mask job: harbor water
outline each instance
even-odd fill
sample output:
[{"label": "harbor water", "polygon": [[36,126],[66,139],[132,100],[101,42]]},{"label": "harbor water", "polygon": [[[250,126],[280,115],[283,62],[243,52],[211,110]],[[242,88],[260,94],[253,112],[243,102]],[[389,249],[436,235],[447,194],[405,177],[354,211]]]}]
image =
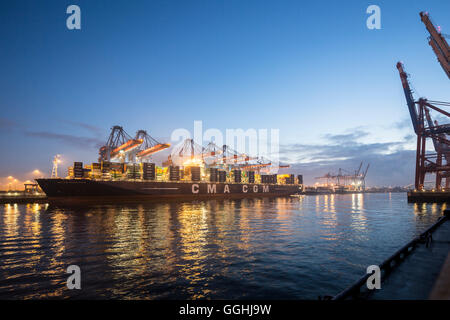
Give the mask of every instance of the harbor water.
[{"label": "harbor water", "polygon": [[[445,208],[445,204],[409,204],[405,193],[358,194],[221,200],[114,205],[98,204],[76,207],[64,207],[47,204],[3,204],[0,209],[0,299],[49,298],[105,299],[109,298],[126,299],[316,299],[320,296],[337,294],[363,275],[369,265],[378,264],[437,220]],[[70,264],[81,268],[81,290],[69,290],[66,285],[69,275],[65,271]]]}]

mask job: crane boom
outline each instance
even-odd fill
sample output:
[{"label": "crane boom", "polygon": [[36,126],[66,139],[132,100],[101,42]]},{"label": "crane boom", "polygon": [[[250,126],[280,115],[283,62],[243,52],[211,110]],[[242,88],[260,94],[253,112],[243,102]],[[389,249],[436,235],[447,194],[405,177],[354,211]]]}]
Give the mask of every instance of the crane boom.
[{"label": "crane boom", "polygon": [[142,144],[143,140],[139,139],[134,139],[125,132],[121,126],[114,126],[111,130],[110,135],[105,146],[101,147],[99,151],[100,157],[100,161],[109,161],[114,159],[119,158],[123,159],[125,155],[138,147]]},{"label": "crane boom", "polygon": [[162,143],[159,142],[152,137],[144,130],[139,130],[136,134],[135,140],[142,140],[143,142],[139,147],[137,150],[136,157],[137,159],[142,161],[145,157],[149,157],[153,154],[168,148],[170,147],[170,144]]},{"label": "crane boom", "polygon": [[271,166],[271,163],[259,163],[255,164],[252,164],[246,165],[239,167],[242,169],[254,169],[261,168],[269,166]]},{"label": "crane boom", "polygon": [[440,50],[437,45],[435,41],[431,40],[430,39],[429,43],[436,55],[439,62],[449,78],[450,78],[450,64],[448,60],[446,59],[445,58]]},{"label": "crane boom", "polygon": [[370,167],[370,163],[369,163],[366,168],[366,170],[365,170],[363,175],[363,179],[365,179],[366,176],[369,168]]},{"label": "crane boom", "polygon": [[117,157],[120,153],[121,152],[126,153],[131,151],[138,147],[138,146],[142,144],[143,140],[141,139],[131,139],[114,149],[111,153],[110,157],[113,158]]},{"label": "crane boom", "polygon": [[418,116],[417,111],[412,93],[408,80],[408,76],[404,70],[403,66],[404,65],[400,62],[397,63],[397,68],[399,71],[400,76],[402,84],[410,115],[415,133],[418,133]]},{"label": "crane boom", "polygon": [[439,62],[449,78],[450,78],[450,48],[447,42],[444,37],[435,27],[431,21],[429,16],[427,12],[420,12],[421,19],[424,24],[430,35],[429,44],[432,48]]},{"label": "crane boom", "polygon": [[359,175],[361,169],[363,164],[362,160],[360,164],[360,165],[357,171],[356,170],[356,175]]}]

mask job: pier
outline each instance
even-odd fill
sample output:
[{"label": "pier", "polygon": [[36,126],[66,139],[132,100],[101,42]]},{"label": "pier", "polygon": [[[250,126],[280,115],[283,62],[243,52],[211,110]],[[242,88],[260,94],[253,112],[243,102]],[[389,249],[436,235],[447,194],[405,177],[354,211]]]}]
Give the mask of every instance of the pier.
[{"label": "pier", "polygon": [[47,201],[47,197],[44,193],[40,192],[34,192],[32,193],[24,191],[12,191],[10,192],[4,192],[0,193],[0,202],[1,204],[12,203],[28,203],[32,202],[37,203],[42,203]]},{"label": "pier", "polygon": [[438,278],[434,286],[431,294],[430,297],[431,300],[450,300],[450,252],[442,268]]},{"label": "pier", "polygon": [[336,300],[363,299],[378,300],[388,300],[401,298],[404,299],[441,299],[446,295],[448,297],[448,287],[444,284],[449,282],[448,272],[440,270],[450,270],[450,262],[448,261],[444,264],[449,255],[450,231],[450,210],[445,210],[443,216],[438,219],[438,221],[418,236],[405,245],[383,262],[379,266],[382,273],[381,277],[382,283],[380,290],[367,290],[366,283],[371,274],[366,274],[349,287],[331,299]]},{"label": "pier", "polygon": [[436,191],[431,190],[427,191],[412,191],[408,192],[407,199],[408,197],[408,202],[417,202],[421,203],[428,202],[436,202],[441,203],[446,202],[450,202],[450,191],[446,190],[444,191],[440,190]]}]

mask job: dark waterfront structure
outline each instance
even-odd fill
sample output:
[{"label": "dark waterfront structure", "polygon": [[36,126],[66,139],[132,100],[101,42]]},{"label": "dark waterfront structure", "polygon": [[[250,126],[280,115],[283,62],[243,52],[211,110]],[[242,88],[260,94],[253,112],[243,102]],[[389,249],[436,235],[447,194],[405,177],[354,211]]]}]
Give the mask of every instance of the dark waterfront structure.
[{"label": "dark waterfront structure", "polygon": [[[351,286],[334,297],[333,300],[356,299],[364,298],[387,299],[426,299],[430,296],[434,283],[437,278],[447,256],[449,256],[450,224],[450,210],[445,210],[443,216],[438,219],[435,223],[415,238],[396,251],[379,265],[382,274],[381,278],[383,281],[383,290],[368,290],[366,284],[370,274],[366,274]],[[428,263],[433,260],[433,264]]]},{"label": "dark waterfront structure", "polygon": [[414,190],[416,191],[409,191],[407,196],[408,198],[408,202],[413,202],[422,203],[426,202],[435,203],[446,203],[444,202],[450,203],[450,191],[440,190],[424,191],[420,191]]}]

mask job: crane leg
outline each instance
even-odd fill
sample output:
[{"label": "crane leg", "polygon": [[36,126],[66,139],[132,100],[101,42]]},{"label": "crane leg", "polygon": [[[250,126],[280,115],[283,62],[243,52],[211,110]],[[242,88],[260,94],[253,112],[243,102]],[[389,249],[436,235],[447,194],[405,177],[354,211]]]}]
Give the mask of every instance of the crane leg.
[{"label": "crane leg", "polygon": [[[441,191],[442,175],[440,171],[436,172],[436,184],[435,189],[439,191],[440,189]],[[437,155],[437,165],[439,168],[442,164],[442,153],[439,152]]]}]

